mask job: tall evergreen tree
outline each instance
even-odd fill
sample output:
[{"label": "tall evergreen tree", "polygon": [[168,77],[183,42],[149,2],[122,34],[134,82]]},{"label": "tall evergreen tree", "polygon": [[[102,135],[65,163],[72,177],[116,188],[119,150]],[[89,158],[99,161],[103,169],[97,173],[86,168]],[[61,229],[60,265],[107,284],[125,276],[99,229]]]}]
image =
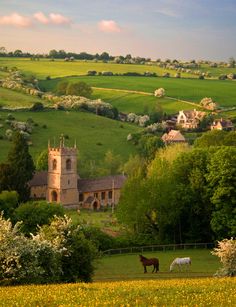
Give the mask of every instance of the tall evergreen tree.
[{"label": "tall evergreen tree", "polygon": [[13,146],[8,154],[8,158],[6,163],[0,165],[0,191],[5,190],[13,191],[14,190],[18,192],[19,196],[19,201],[25,201],[29,199],[30,193],[30,189],[28,183],[32,178],[35,170],[34,164],[31,155],[30,155],[27,143],[22,134],[16,133],[13,139]]}]

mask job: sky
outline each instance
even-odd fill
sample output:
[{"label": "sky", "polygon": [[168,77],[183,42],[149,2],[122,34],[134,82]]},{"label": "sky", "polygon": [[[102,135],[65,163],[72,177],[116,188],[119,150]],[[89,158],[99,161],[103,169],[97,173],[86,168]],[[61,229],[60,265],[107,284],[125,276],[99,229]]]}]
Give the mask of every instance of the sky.
[{"label": "sky", "polygon": [[158,58],[165,59],[169,58],[181,60],[204,59],[217,61],[226,60],[232,56],[236,58],[236,0],[36,0],[0,0],[0,47],[4,46],[9,52],[17,49],[37,53],[47,53],[52,49],[76,52],[101,53],[105,51],[114,56],[130,54],[134,56],[149,57],[154,60]]}]

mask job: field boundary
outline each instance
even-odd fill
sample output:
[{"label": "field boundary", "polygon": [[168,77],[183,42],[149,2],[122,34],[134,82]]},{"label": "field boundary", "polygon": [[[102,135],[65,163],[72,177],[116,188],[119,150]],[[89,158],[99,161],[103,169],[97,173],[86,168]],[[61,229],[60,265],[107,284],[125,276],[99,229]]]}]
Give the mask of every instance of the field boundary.
[{"label": "field boundary", "polygon": [[215,243],[187,243],[185,244],[176,244],[160,245],[140,246],[129,247],[125,248],[115,249],[110,249],[103,252],[103,256],[108,256],[122,254],[131,254],[140,252],[141,253],[151,251],[149,252],[160,251],[174,250],[197,249],[209,249],[215,247]]}]

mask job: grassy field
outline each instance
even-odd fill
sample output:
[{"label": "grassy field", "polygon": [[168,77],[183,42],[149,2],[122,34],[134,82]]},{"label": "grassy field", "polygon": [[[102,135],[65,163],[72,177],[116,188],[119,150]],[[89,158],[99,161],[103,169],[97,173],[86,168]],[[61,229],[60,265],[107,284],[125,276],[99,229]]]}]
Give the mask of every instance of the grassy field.
[{"label": "grassy field", "polygon": [[[126,64],[119,64],[98,62],[88,61],[87,62],[83,61],[66,62],[62,60],[58,60],[52,61],[49,59],[42,59],[39,61],[32,61],[28,58],[6,58],[2,57],[0,60],[0,66],[16,67],[21,70],[27,74],[35,74],[39,79],[44,79],[48,76],[54,77],[59,77],[77,75],[85,75],[90,70],[96,70],[97,72],[110,71],[114,73],[136,72],[141,73],[148,72],[155,72],[161,76],[164,72],[169,72],[171,76],[175,76],[176,71],[164,69],[157,66],[146,65]],[[186,73],[181,75],[190,78],[196,78],[196,75],[186,74]]]},{"label": "grassy field", "polygon": [[201,66],[200,70],[203,72],[207,72],[207,71],[211,73],[213,75],[211,76],[217,77],[223,74],[226,75],[232,73],[236,74],[236,68],[220,67],[210,67],[209,65],[205,64],[201,64]]},{"label": "grassy field", "polygon": [[[42,112],[18,112],[12,113],[17,121],[24,121],[31,117],[39,126],[33,128],[32,139],[33,144],[30,148],[30,151],[34,158],[43,150],[47,148],[48,140],[49,138],[53,144],[53,138],[58,139],[61,134],[68,135],[69,139],[66,143],[73,146],[75,139],[77,142],[77,146],[79,150],[79,158],[81,161],[79,167],[81,171],[87,166],[82,165],[82,161],[88,160],[93,160],[97,162],[103,160],[105,154],[108,150],[112,150],[115,154],[119,154],[123,160],[127,160],[130,154],[135,153],[135,147],[127,142],[126,138],[129,133],[135,133],[141,130],[135,125],[123,123],[89,113],[79,112],[49,111]],[[0,161],[4,160],[11,145],[11,142],[4,140],[0,140]],[[5,122],[8,112],[0,111],[1,119],[0,123],[4,125],[0,130],[0,134],[3,135],[8,127]],[[47,125],[47,128],[42,128],[43,125]]]},{"label": "grassy field", "polygon": [[24,94],[19,92],[4,88],[0,88],[0,105],[6,107],[11,107],[9,108],[15,107],[13,108],[22,107],[30,107],[36,102],[43,102],[43,101],[31,95]]},{"label": "grassy field", "polygon": [[[157,257],[160,263],[160,273],[151,274],[153,267],[147,267],[148,274],[143,274],[143,268],[139,260],[138,254],[126,255],[120,255],[106,256],[101,259],[97,267],[94,278],[95,281],[133,280],[138,279],[148,279],[183,278],[213,276],[219,266],[218,258],[210,254],[210,250],[206,249],[189,249],[185,250],[178,250],[172,251],[172,250],[157,252],[144,252],[144,256],[148,258]],[[179,257],[187,257],[187,256],[191,257],[192,263],[190,271],[183,270],[181,273],[176,268],[173,272],[169,272],[169,267],[174,258]]]},{"label": "grassy field", "polygon": [[152,280],[135,281],[113,282],[97,282],[90,284],[81,283],[73,284],[68,284],[29,286],[5,287],[0,287],[0,298],[1,306],[13,306],[17,307],[26,306],[38,307],[67,306],[99,307],[110,306],[114,307],[123,306],[135,307],[160,306],[213,306],[211,307],[225,306],[230,307],[235,305],[235,290],[236,282],[235,278],[223,278],[219,279],[213,278],[198,279],[193,279]]},{"label": "grassy field", "polygon": [[[236,90],[236,82],[232,81],[208,80],[181,79],[169,78],[156,78],[134,77],[112,76],[114,77],[97,76],[93,77],[86,76],[82,77],[75,77],[63,78],[63,80],[67,80],[70,82],[83,81],[93,87],[102,88],[117,89],[137,91],[141,92],[154,93],[155,89],[162,87],[166,90],[166,95],[178,99],[195,102],[199,103],[201,99],[205,97],[210,97],[222,106],[232,106],[236,105],[236,98],[235,94]],[[49,91],[55,90],[57,83],[61,81],[61,79],[55,79],[53,80],[40,82],[41,87]]]}]

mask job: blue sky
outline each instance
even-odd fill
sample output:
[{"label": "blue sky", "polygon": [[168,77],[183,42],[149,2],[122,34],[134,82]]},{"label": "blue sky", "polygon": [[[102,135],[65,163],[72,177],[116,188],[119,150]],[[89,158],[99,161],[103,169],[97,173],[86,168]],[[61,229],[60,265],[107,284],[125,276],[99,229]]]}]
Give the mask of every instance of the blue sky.
[{"label": "blue sky", "polygon": [[63,49],[67,51],[97,53],[107,51],[113,55],[125,55],[130,53],[134,56],[140,56],[164,59],[168,58],[185,60],[194,59],[226,60],[231,56],[236,57],[236,0],[126,0],[43,0],[39,1],[31,0],[0,0],[0,46],[5,46],[9,52],[16,49],[35,52],[47,52],[52,49]]}]

